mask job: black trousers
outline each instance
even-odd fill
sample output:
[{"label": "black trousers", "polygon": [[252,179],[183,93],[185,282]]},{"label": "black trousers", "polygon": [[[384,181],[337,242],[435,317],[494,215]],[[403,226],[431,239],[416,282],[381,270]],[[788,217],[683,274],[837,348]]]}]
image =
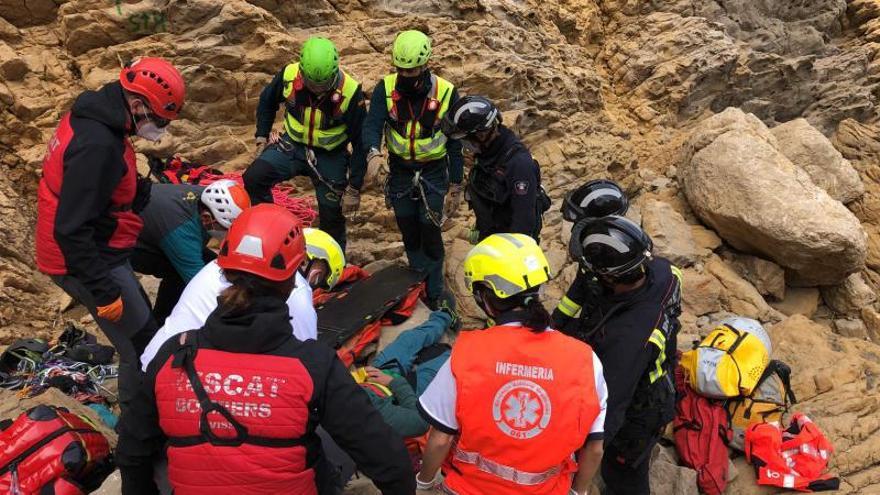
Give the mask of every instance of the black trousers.
[{"label": "black trousers", "polygon": [[[153,316],[160,329],[180,298],[187,284],[179,274],[170,261],[163,255],[140,249],[135,249],[131,258],[131,265],[135,272],[152,276],[161,279],[155,303],[153,307]],[[207,264],[217,258],[217,254],[206,247],[203,251],[203,259]]]},{"label": "black trousers", "polygon": [[650,495],[649,469],[652,451],[659,440],[666,425],[673,418],[675,395],[665,377],[660,380],[645,391],[636,390],[636,397],[626,413],[625,422],[615,436],[606,446],[601,465],[601,474],[606,487],[602,495]]}]

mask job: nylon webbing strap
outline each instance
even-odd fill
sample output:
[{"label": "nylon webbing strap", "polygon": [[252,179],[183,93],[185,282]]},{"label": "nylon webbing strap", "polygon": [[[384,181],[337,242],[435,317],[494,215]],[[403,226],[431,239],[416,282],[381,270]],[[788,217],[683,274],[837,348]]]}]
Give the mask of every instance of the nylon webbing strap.
[{"label": "nylon webbing strap", "polygon": [[516,484],[527,486],[539,485],[545,483],[558,475],[561,471],[561,466],[556,466],[544,472],[536,473],[518,470],[512,467],[501,464],[481,456],[479,453],[466,451],[456,448],[454,455],[454,459],[461,462],[473,465],[479,470]]},{"label": "nylon webbing strap", "polygon": [[[169,444],[178,447],[192,446],[207,442],[215,446],[239,446],[244,443],[269,447],[290,447],[304,445],[307,441],[302,437],[293,439],[261,437],[250,435],[246,426],[237,421],[228,409],[220,403],[211,400],[201,381],[195,368],[194,361],[198,351],[196,343],[191,341],[198,338],[192,331],[185,334],[183,346],[175,354],[172,363],[173,368],[183,368],[191,384],[194,393],[199,402],[201,411],[199,423],[200,435],[169,438]],[[221,437],[216,435],[211,428],[208,415],[213,412],[219,413],[236,431],[235,437]]]}]

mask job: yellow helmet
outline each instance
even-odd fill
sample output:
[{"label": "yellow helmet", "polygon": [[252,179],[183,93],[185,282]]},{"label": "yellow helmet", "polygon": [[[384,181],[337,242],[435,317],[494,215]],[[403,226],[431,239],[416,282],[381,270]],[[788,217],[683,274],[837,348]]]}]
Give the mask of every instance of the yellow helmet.
[{"label": "yellow helmet", "polygon": [[306,228],[304,231],[306,246],[306,253],[309,260],[318,259],[325,260],[329,266],[329,272],[326,280],[328,288],[332,289],[339,280],[341,276],[346,264],[344,252],[338,243],[328,234],[321,230],[313,228]]},{"label": "yellow helmet", "polygon": [[548,281],[551,277],[549,264],[543,252],[532,237],[522,234],[503,233],[491,235],[472,248],[464,261],[465,283],[469,290],[473,293],[473,284],[481,282],[489,286],[499,298],[504,299],[536,287]]}]

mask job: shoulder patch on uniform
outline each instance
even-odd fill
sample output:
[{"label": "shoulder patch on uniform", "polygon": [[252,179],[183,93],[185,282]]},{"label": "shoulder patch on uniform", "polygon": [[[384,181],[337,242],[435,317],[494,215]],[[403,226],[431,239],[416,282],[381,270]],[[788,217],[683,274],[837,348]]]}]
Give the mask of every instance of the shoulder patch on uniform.
[{"label": "shoulder patch on uniform", "polygon": [[196,196],[194,192],[190,191],[188,191],[184,197],[183,199],[186,201],[191,202],[196,202],[198,198]]},{"label": "shoulder patch on uniform", "polygon": [[530,187],[530,183],[527,181],[518,181],[514,183],[514,190],[515,194],[520,195],[526,195],[529,191]]}]

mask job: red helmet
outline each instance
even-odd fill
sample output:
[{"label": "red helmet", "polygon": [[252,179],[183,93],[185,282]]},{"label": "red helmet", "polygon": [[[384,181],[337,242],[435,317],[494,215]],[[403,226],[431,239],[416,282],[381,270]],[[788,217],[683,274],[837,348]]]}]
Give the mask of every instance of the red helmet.
[{"label": "red helmet", "polygon": [[173,120],[177,118],[184,104],[185,96],[185,83],[179,71],[166,60],[159,58],[139,58],[121,70],[120,77],[121,86],[128,91],[139,95],[147,99],[150,107],[155,114],[164,119]]},{"label": "red helmet", "polygon": [[233,222],[220,248],[217,262],[221,268],[241,271],[251,273],[272,281],[284,281],[294,275],[306,256],[305,240],[301,222],[296,216],[285,208],[274,204],[265,203],[245,210]]}]

